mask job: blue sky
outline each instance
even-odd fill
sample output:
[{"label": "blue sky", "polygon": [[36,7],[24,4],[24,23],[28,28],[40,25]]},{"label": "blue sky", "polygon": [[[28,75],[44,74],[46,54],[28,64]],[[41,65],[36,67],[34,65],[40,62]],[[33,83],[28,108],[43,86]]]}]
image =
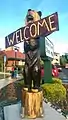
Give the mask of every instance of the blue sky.
[{"label": "blue sky", "polygon": [[[4,49],[5,44],[4,46],[5,36],[6,36],[19,28],[23,26],[25,26],[25,22],[24,24],[26,14],[28,9],[30,8],[38,11],[39,9],[42,13],[42,18],[47,16],[55,12],[58,12],[59,22],[59,30],[58,32],[54,32],[54,33],[48,36],[50,40],[54,43],[54,48],[56,52],[61,52],[59,53],[68,52],[68,44],[67,46],[68,42],[68,0],[0,0],[0,38],[1,44],[0,48],[2,48]],[[18,46],[21,46],[21,50],[22,48],[22,43]]]}]

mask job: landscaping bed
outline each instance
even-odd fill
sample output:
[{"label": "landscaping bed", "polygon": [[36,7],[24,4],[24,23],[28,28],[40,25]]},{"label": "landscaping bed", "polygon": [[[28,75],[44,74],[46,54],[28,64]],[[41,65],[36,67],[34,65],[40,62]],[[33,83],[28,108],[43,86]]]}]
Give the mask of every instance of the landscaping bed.
[{"label": "landscaping bed", "polygon": [[56,110],[61,113],[66,117],[68,114],[68,104],[67,93],[66,88],[62,85],[62,81],[60,79],[54,78],[53,79],[52,83],[48,84],[46,83],[42,85],[44,100],[46,102],[52,107]]},{"label": "landscaping bed", "polygon": [[0,90],[0,102],[7,100],[8,101],[9,100],[13,101],[17,99],[18,100],[22,99],[21,98],[21,91],[24,83],[22,79],[18,81],[16,81],[13,83],[11,83]]},{"label": "landscaping bed", "polygon": [[6,106],[17,105],[19,101],[20,103],[21,101],[21,90],[23,86],[23,80],[22,79],[13,83],[11,83],[3,88],[1,89],[0,90],[0,120],[4,120],[4,109]]},{"label": "landscaping bed", "polygon": [[[62,114],[65,116],[68,114],[68,101],[67,101],[68,99],[66,97],[66,90],[64,86],[62,84],[61,80],[56,78],[54,78],[52,83],[48,83],[48,84],[46,83],[42,85],[41,86],[43,90],[44,101],[51,104],[51,107],[55,108],[56,110],[61,109]],[[13,104],[18,101],[21,101],[22,99],[22,95],[21,93],[23,92],[21,92],[24,85],[24,83],[23,79],[16,81],[13,83],[11,83],[0,90],[0,105],[1,107],[6,105]]]}]

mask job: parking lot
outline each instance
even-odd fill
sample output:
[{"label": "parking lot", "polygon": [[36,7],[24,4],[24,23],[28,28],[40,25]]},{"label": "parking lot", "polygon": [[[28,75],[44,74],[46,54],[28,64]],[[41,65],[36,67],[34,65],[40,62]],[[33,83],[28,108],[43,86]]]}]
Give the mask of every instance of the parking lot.
[{"label": "parking lot", "polygon": [[68,69],[66,68],[62,68],[62,72],[59,72],[59,78],[61,79],[63,83],[68,83]]}]

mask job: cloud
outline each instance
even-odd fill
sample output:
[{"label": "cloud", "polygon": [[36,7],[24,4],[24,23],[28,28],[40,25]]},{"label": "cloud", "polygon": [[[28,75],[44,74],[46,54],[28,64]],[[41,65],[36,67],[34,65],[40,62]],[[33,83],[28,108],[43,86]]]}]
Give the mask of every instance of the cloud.
[{"label": "cloud", "polygon": [[16,45],[17,46],[19,47],[21,52],[24,52],[24,42],[22,42]]},{"label": "cloud", "polygon": [[54,44],[54,51],[59,53],[62,54],[67,53],[68,51],[68,45],[65,43],[56,43],[58,44]]},{"label": "cloud", "polygon": [[[4,50],[5,48],[5,38],[1,37],[0,40],[0,50]],[[16,46],[20,47],[20,51],[23,52],[24,50],[23,42],[20,43],[16,45]]]},{"label": "cloud", "polygon": [[58,39],[60,38],[54,37],[49,37],[49,39],[53,42],[54,46],[54,51],[60,53],[61,54],[65,54],[63,53],[68,52],[68,42],[66,40],[65,42],[63,38]]}]

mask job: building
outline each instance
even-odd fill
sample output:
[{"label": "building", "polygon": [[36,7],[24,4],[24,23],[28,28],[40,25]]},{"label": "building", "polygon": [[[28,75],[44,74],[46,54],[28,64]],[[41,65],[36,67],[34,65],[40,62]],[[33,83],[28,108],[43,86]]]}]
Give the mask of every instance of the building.
[{"label": "building", "polygon": [[52,63],[53,64],[59,64],[60,66],[60,53],[58,53],[54,52],[54,57]]},{"label": "building", "polygon": [[3,71],[4,65],[4,56],[6,56],[5,68],[7,72],[8,71],[9,71],[13,68],[11,67],[16,65],[17,66],[22,66],[24,63],[25,58],[25,54],[24,54],[21,52],[19,51],[21,50],[13,47],[11,47],[2,51],[0,51],[0,59],[2,59],[3,63],[2,67],[2,71]]}]

